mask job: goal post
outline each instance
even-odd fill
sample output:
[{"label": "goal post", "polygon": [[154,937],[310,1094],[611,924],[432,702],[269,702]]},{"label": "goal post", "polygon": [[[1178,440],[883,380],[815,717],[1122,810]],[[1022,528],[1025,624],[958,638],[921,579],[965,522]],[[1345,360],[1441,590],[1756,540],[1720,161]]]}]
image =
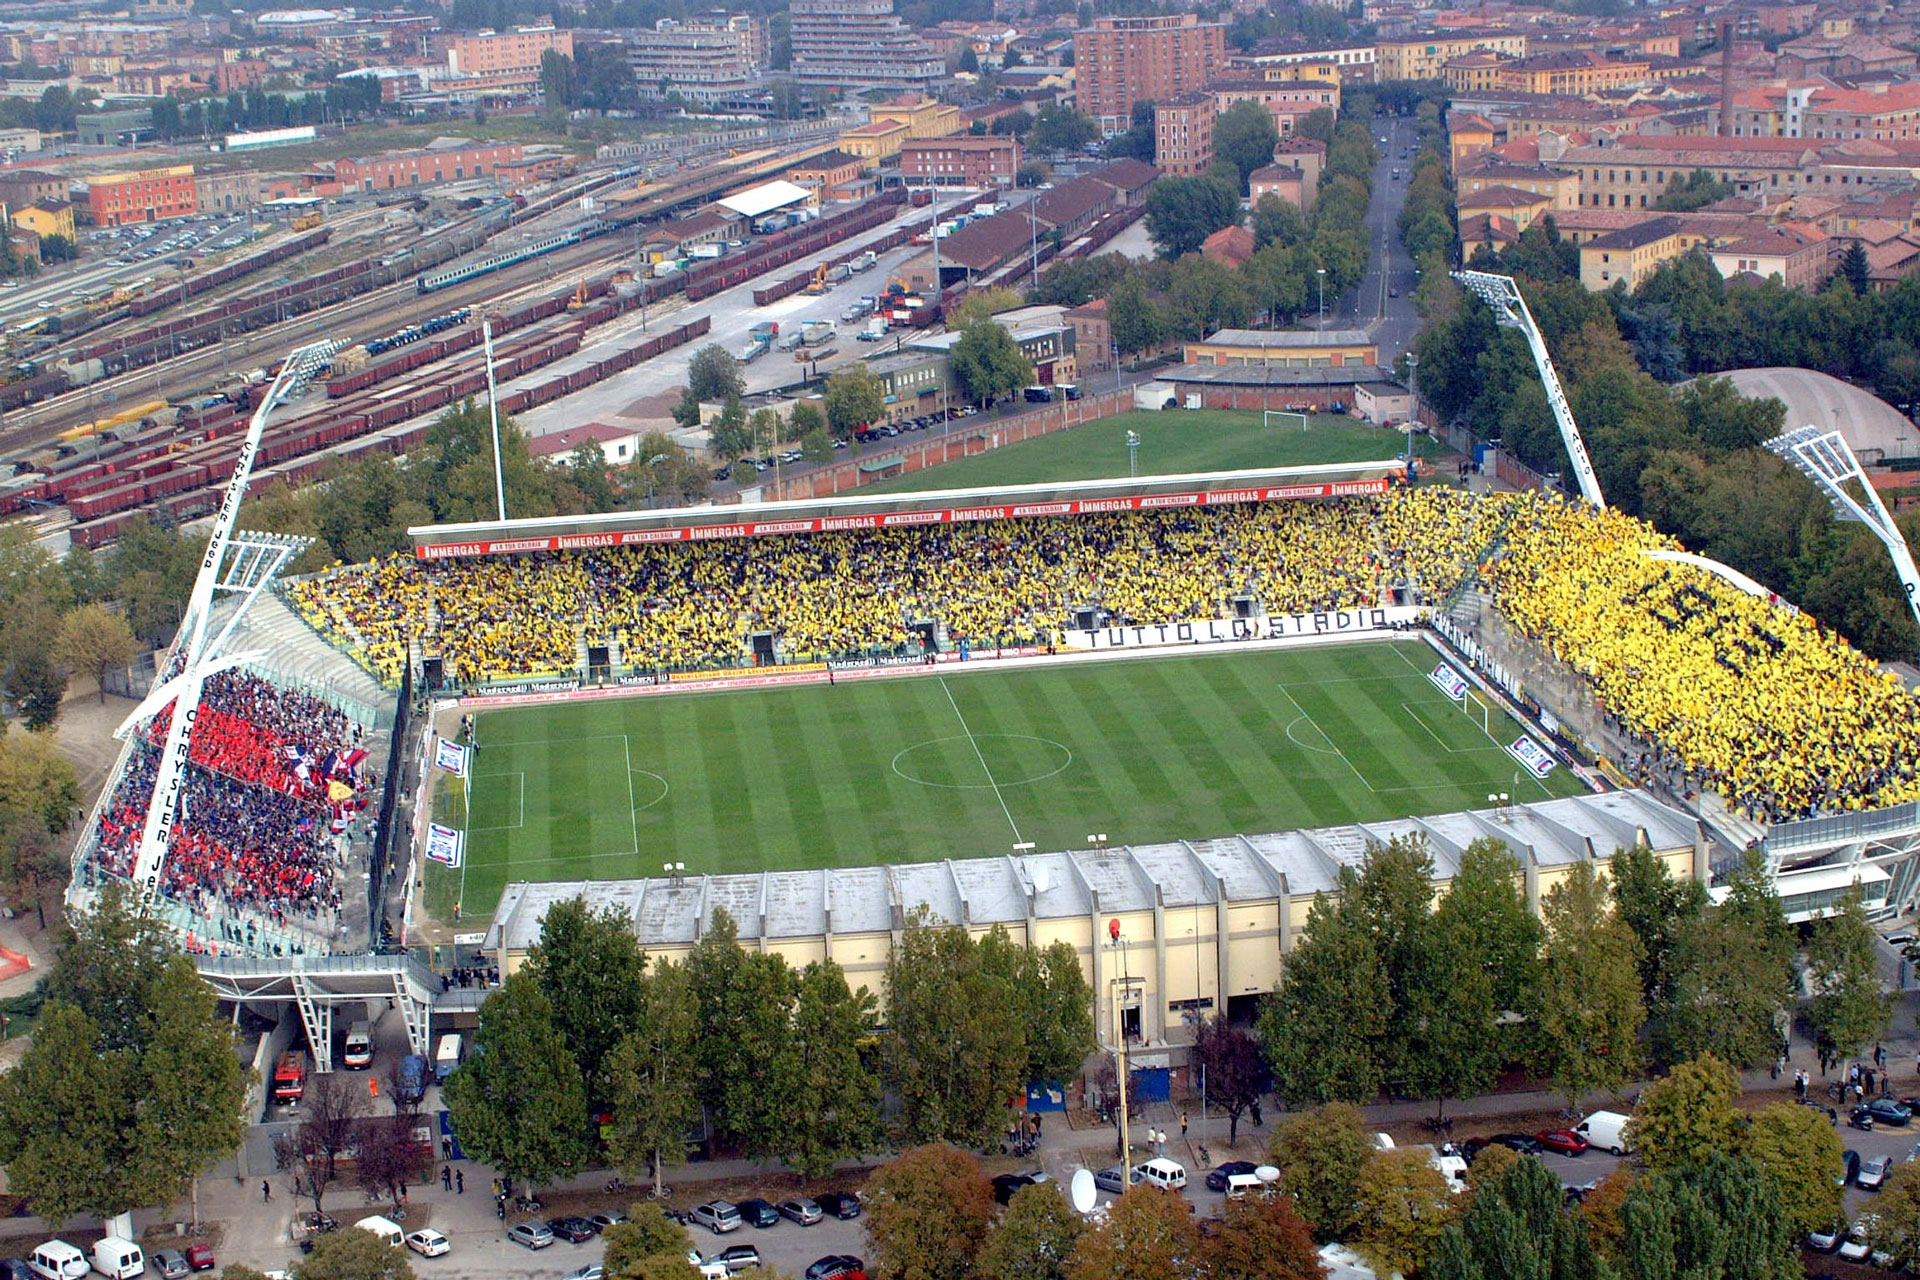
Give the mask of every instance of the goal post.
[{"label": "goal post", "polygon": [[1283,430],[1292,429],[1303,431],[1307,430],[1309,423],[1308,415],[1302,412],[1263,410],[1263,429],[1277,428]]},{"label": "goal post", "polygon": [[1461,708],[1466,714],[1470,722],[1477,719],[1484,733],[1491,739],[1491,708],[1487,701],[1475,690],[1467,689],[1461,700]]}]

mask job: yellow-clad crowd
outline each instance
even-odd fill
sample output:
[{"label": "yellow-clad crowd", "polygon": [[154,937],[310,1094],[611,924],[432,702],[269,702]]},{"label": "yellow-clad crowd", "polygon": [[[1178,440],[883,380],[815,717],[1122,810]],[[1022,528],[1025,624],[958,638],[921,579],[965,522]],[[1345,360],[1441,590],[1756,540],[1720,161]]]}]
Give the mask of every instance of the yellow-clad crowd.
[{"label": "yellow-clad crowd", "polygon": [[1326,503],[1285,503],[993,522],[427,562],[400,557],[336,570],[292,587],[294,603],[311,622],[388,680],[398,680],[411,641],[444,660],[449,677],[468,684],[578,669],[582,644],[616,642],[625,664],[668,671],[749,665],[756,635],[769,635],[788,662],[915,650],[916,624],[941,623],[952,645],[1049,644],[1087,608],[1121,624],[1228,618],[1246,596],[1274,614],[1382,604],[1393,587],[1409,587],[1430,604],[1446,599],[1484,549],[1499,544],[1482,574],[1505,617],[1592,681],[1608,712],[1702,782],[1769,819],[1920,798],[1911,762],[1920,754],[1920,715],[1897,681],[1808,620],[1744,594],[1706,571],[1650,560],[1643,551],[1676,545],[1633,518],[1551,498],[1427,488]]}]

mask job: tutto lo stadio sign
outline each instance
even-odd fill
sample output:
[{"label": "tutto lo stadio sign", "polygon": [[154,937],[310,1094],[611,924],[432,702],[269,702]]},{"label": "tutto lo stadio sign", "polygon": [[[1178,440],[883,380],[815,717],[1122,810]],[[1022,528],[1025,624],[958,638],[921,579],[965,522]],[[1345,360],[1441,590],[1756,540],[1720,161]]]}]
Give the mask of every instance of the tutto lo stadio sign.
[{"label": "tutto lo stadio sign", "polygon": [[1303,614],[1290,614],[1177,623],[1101,627],[1066,631],[1063,636],[1065,647],[1082,650],[1102,650],[1189,645],[1205,645],[1318,636],[1355,635],[1408,628],[1416,623],[1424,610],[1415,607],[1397,606],[1384,608],[1358,608]]}]

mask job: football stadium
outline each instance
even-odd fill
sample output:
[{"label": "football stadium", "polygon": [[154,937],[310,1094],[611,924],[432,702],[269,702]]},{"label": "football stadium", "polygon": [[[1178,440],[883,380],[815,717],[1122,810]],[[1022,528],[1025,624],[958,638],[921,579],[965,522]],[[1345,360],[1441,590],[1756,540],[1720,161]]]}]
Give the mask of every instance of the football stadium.
[{"label": "football stadium", "polygon": [[[1492,838],[1508,846],[1532,902],[1573,865],[1640,843],[1710,887],[1743,847],[1764,847],[1790,919],[1811,919],[1856,885],[1876,912],[1914,896],[1920,714],[1900,681],[1781,601],[1752,593],[1635,518],[1555,492],[1498,492],[1406,483],[1403,463],[1388,459],[1237,472],[1076,481],[415,528],[412,552],[285,582],[275,573],[298,540],[233,532],[164,672],[170,677],[128,725],[127,746],[76,855],[75,898],[122,878],[156,902],[230,997],[297,1004],[318,1053],[330,1004],[382,995],[409,1002],[423,1042],[439,986],[418,955],[516,965],[549,902],[578,895],[627,914],[649,951],[684,951],[723,909],[759,945],[842,960],[852,980],[877,988],[891,941],[915,912],[1036,942],[1070,938],[1101,990],[1111,925],[1148,961],[1146,1034],[1164,1034],[1184,1009],[1250,1001],[1273,987],[1310,903],[1380,841],[1411,835],[1428,843],[1442,888],[1467,843]],[[1194,962],[1167,963],[1183,938]]]}]

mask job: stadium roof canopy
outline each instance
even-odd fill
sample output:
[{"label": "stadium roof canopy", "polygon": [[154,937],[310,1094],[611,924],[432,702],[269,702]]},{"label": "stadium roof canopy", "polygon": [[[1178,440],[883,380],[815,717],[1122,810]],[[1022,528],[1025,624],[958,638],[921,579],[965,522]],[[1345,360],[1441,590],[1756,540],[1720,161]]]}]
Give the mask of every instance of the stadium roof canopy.
[{"label": "stadium roof canopy", "polygon": [[868,528],[910,527],[933,524],[1345,496],[1379,492],[1405,465],[1389,458],[1360,462],[930,491],[903,494],[861,495],[856,488],[824,497],[792,501],[718,505],[410,527],[417,558],[434,559],[668,542],[681,542]]},{"label": "stadium roof canopy", "polygon": [[752,218],[809,199],[812,193],[807,189],[783,180],[776,180],[749,189],[717,201],[721,205],[744,217]]}]

